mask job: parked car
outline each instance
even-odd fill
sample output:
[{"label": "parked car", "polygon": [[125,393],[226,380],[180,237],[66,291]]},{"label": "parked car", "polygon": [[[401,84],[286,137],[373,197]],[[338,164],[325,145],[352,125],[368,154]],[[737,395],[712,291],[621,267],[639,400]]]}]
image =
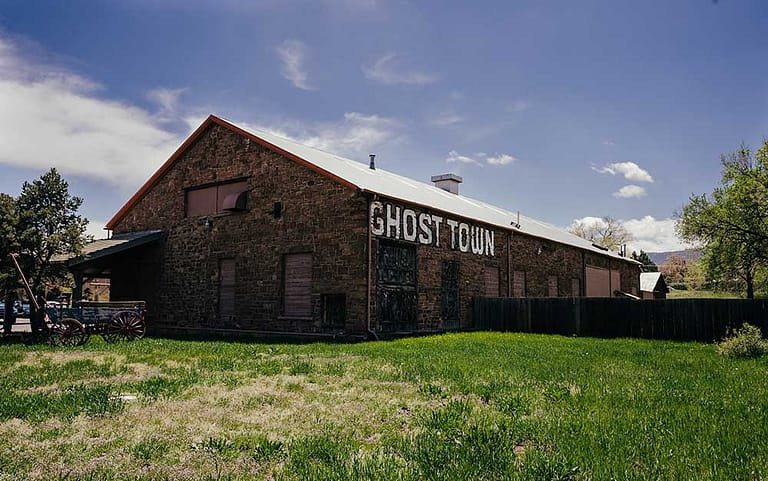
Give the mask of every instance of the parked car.
[{"label": "parked car", "polygon": [[30,304],[26,303],[22,303],[20,300],[16,300],[13,307],[15,312],[16,316],[24,317],[28,317],[31,311]]}]

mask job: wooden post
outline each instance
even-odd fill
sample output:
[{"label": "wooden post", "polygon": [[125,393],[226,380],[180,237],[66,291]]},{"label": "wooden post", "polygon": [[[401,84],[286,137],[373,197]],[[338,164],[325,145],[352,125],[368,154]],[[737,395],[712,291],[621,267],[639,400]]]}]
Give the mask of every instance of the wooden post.
[{"label": "wooden post", "polygon": [[72,292],[72,297],[71,301],[73,306],[74,306],[76,302],[82,300],[83,290],[84,277],[82,271],[75,271],[73,272],[75,283],[74,288]]}]

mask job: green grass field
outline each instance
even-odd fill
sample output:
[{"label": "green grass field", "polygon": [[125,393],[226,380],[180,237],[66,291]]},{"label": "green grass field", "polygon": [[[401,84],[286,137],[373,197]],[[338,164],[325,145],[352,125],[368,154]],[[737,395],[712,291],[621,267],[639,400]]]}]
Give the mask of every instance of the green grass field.
[{"label": "green grass field", "polygon": [[768,359],[732,360],[717,355],[712,345],[636,340],[605,340],[517,334],[471,333],[356,344],[292,344],[186,341],[151,339],[111,346],[95,339],[82,348],[62,349],[16,344],[0,345],[0,479],[81,480],[127,479],[408,480],[760,480],[768,478]]},{"label": "green grass field", "polygon": [[723,291],[699,290],[675,290],[669,292],[667,296],[668,299],[684,299],[705,298],[710,299],[714,298],[721,299],[737,299],[742,297],[738,293]]}]

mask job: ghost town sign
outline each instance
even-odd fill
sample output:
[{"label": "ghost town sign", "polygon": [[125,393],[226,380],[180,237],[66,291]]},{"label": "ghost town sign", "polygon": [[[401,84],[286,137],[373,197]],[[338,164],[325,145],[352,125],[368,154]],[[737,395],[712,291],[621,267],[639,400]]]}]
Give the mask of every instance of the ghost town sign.
[{"label": "ghost town sign", "polygon": [[441,231],[448,229],[451,249],[458,250],[462,252],[494,257],[494,231],[483,227],[424,212],[417,212],[409,208],[404,208],[388,203],[373,201],[370,208],[370,221],[372,233],[377,236],[382,236],[391,239],[408,241],[436,247],[440,247],[440,241]]}]

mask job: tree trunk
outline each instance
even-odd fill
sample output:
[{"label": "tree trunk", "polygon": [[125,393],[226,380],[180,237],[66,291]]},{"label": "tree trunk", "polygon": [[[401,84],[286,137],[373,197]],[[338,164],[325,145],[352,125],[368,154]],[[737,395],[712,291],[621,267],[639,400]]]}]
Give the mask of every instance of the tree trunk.
[{"label": "tree trunk", "polygon": [[754,283],[753,276],[749,273],[746,277],[746,295],[747,299],[754,299]]}]

